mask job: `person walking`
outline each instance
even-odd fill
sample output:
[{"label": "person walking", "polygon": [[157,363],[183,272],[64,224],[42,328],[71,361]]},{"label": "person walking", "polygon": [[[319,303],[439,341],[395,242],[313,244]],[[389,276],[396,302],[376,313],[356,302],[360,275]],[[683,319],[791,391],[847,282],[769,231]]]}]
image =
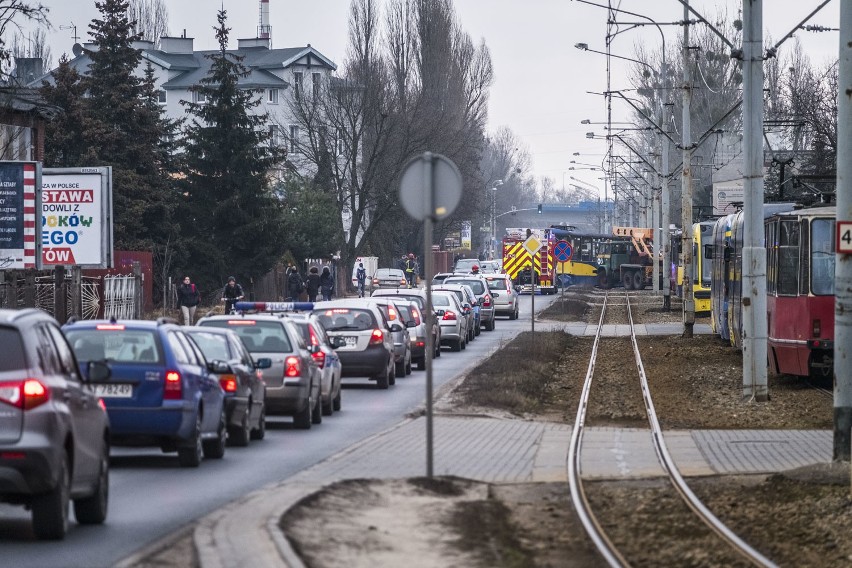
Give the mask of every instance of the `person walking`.
[{"label": "person walking", "polygon": [[334,279],[328,266],[325,266],[320,277],[320,286],[323,300],[326,301],[331,300],[334,288]]},{"label": "person walking", "polygon": [[414,288],[416,283],[416,274],[417,264],[413,253],[409,253],[407,258],[405,262],[405,266],[404,270],[406,279],[408,283],[408,288]]},{"label": "person walking", "polygon": [[289,298],[290,301],[295,302],[299,301],[299,296],[302,292],[304,288],[302,279],[298,272],[297,268],[295,266],[291,266],[289,274],[287,278],[287,286]]},{"label": "person walking", "polygon": [[200,293],[194,283],[192,283],[189,276],[185,276],[182,283],[178,288],[177,292],[178,296],[178,303],[180,307],[184,325],[193,325],[197,307],[200,302]]},{"label": "person walking", "polygon": [[360,261],[358,267],[356,271],[356,277],[358,289],[358,297],[363,299],[365,291],[366,269]]},{"label": "person walking", "polygon": [[225,314],[230,314],[234,312],[236,303],[240,300],[244,298],[244,293],[242,287],[238,284],[237,284],[234,276],[229,276],[227,284],[224,289],[222,299],[225,303]]},{"label": "person walking", "polygon": [[320,288],[320,277],[318,269],[316,266],[312,266],[306,279],[305,284],[309,302],[315,302]]}]

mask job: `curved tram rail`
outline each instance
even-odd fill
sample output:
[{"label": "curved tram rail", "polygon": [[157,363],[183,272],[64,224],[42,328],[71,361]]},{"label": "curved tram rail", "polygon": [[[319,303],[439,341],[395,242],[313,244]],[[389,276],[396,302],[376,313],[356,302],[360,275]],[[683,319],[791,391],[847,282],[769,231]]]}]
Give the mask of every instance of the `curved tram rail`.
[{"label": "curved tram rail", "polygon": [[[572,502],[587,533],[609,566],[618,567],[629,566],[629,562],[620,553],[606,534],[592,511],[583,487],[581,472],[581,457],[583,436],[590,392],[600,340],[610,294],[605,297],[580,400],[569,448],[568,461],[568,478]],[[629,294],[625,294],[633,349],[655,450],[661,465],[675,488],[692,511],[696,513],[707,526],[741,555],[756,566],[775,567],[774,563],[746,543],[728,528],[706,508],[687,485],[676,466],[666,446],[650,393],[636,338],[631,311]]]}]

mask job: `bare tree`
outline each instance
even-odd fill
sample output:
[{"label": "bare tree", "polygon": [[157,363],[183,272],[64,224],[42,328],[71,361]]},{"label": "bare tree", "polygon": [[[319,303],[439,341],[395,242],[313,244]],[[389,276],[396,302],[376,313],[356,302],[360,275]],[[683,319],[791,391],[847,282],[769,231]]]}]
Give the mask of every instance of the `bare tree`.
[{"label": "bare tree", "polygon": [[32,3],[26,0],[0,0],[0,77],[7,79],[13,53],[6,41],[9,31],[14,29],[16,34],[24,34],[20,21],[25,20],[47,28],[51,26],[47,16],[49,9],[40,3]]},{"label": "bare tree", "polygon": [[168,12],[163,0],[130,0],[127,12],[129,18],[134,24],[134,31],[141,36],[143,40],[151,41],[156,46],[160,38],[169,34],[168,27]]},{"label": "bare tree", "polygon": [[21,34],[16,33],[13,37],[10,49],[12,55],[15,59],[22,58],[41,58],[44,71],[53,68],[53,63],[51,49],[47,42],[47,34],[44,28],[39,27],[26,36]]}]

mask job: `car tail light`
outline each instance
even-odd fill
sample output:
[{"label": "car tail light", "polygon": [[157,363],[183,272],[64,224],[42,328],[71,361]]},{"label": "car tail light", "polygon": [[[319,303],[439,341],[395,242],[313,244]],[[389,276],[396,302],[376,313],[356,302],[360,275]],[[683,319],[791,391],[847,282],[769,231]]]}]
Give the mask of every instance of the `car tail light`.
[{"label": "car tail light", "polygon": [[116,331],[120,331],[125,330],[125,325],[121,324],[99,324],[95,326],[97,330],[110,331],[108,330]]},{"label": "car tail light", "polygon": [[222,388],[226,393],[235,393],[237,390],[237,383],[236,376],[231,374],[225,374],[220,376],[219,381]]},{"label": "car tail light", "polygon": [[164,399],[169,400],[182,399],[182,378],[180,373],[176,371],[167,371],[165,376],[164,393]]},{"label": "car tail light", "polygon": [[813,320],[812,325],[813,337],[817,338],[821,336],[821,320],[817,319]]},{"label": "car tail light", "polygon": [[319,350],[312,354],[313,359],[314,361],[320,369],[324,368],[325,360],[326,356],[324,352]]},{"label": "car tail light", "polygon": [[104,400],[101,398],[99,398],[98,401],[98,406],[104,411],[108,410],[106,408],[106,406]]},{"label": "car tail light", "polygon": [[421,315],[418,309],[416,308],[412,308],[411,311],[412,316],[417,326],[421,325]]},{"label": "car tail light", "polygon": [[28,410],[43,404],[49,400],[49,389],[36,379],[27,379],[22,381],[4,382],[0,383],[0,401],[10,405],[24,410]]},{"label": "car tail light", "polygon": [[301,362],[299,358],[295,356],[288,356],[285,361],[285,365],[284,378],[299,378],[301,375]]},{"label": "car tail light", "polygon": [[389,306],[388,309],[388,313],[389,315],[388,319],[392,321],[397,319],[397,314],[395,309]]},{"label": "car tail light", "polygon": [[380,284],[379,283],[379,279],[375,278],[372,281],[374,285]]},{"label": "car tail light", "polygon": [[10,451],[7,452],[0,452],[0,459],[13,460],[18,460],[26,458],[26,452]]},{"label": "car tail light", "polygon": [[455,320],[457,319],[456,314],[452,311],[447,309],[442,317],[442,320],[449,321]]},{"label": "car tail light", "polygon": [[384,334],[382,330],[378,329],[374,329],[371,336],[370,341],[370,345],[379,345],[383,343],[384,338]]}]

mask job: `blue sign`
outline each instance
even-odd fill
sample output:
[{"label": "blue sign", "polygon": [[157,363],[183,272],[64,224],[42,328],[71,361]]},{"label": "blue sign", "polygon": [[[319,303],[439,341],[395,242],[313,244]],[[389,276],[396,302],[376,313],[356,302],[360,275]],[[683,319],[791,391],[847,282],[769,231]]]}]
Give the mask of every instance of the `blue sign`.
[{"label": "blue sign", "polygon": [[573,250],[571,244],[568,242],[563,240],[559,240],[554,247],[554,257],[557,261],[561,262],[565,262],[570,260],[573,255]]}]

